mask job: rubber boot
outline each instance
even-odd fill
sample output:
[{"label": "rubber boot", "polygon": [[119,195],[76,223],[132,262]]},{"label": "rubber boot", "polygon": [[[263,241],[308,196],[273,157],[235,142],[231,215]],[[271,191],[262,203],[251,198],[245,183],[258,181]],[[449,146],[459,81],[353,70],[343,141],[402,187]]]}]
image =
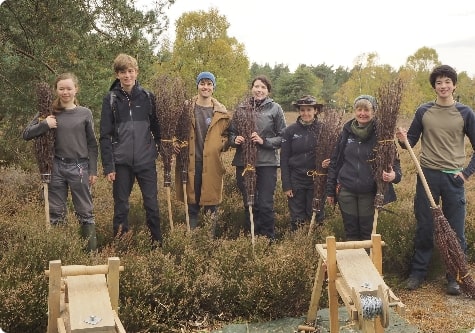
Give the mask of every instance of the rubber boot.
[{"label": "rubber boot", "polygon": [[95,224],[82,224],[81,227],[81,234],[82,238],[87,239],[87,248],[86,248],[88,252],[92,252],[96,251],[97,247],[97,239],[96,235]]}]

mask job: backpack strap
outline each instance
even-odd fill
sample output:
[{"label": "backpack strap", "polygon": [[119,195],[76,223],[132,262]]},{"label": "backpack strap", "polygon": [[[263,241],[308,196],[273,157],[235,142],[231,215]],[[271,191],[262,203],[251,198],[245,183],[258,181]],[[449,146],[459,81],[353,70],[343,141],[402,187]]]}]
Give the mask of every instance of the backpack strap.
[{"label": "backpack strap", "polygon": [[117,97],[116,93],[112,91],[110,94],[110,106],[112,113],[114,130],[113,137],[113,143],[117,143],[118,141],[118,136],[117,117],[117,112],[116,103]]}]

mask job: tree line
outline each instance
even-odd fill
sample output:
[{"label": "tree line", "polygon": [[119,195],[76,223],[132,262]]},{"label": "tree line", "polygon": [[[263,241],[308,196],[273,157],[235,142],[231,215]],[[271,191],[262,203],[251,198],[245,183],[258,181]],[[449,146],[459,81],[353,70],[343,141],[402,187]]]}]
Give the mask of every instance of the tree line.
[{"label": "tree line", "polygon": [[[113,80],[112,61],[118,53],[123,52],[133,55],[138,59],[140,68],[139,81],[146,87],[153,89],[154,79],[165,73],[182,78],[187,85],[187,93],[190,97],[196,92],[195,77],[201,71],[211,71],[217,76],[217,87],[215,96],[231,110],[242,100],[249,90],[250,80],[258,74],[265,74],[271,79],[273,86],[272,97],[287,111],[294,110],[291,103],[304,94],[312,94],[322,103],[340,110],[350,110],[354,97],[363,93],[375,95],[381,85],[397,77],[402,79],[405,87],[400,111],[405,114],[412,114],[418,105],[433,98],[433,92],[427,80],[430,70],[440,63],[436,50],[423,46],[407,59],[406,63],[398,69],[378,62],[378,53],[358,54],[353,68],[335,67],[324,63],[316,66],[301,65],[292,73],[284,63],[275,65],[251,63],[245,53],[245,44],[228,34],[229,21],[217,10],[185,12],[176,22],[176,37],[173,42],[162,36],[171,27],[165,11],[176,0],[157,0],[152,9],[142,10],[134,7],[134,2],[126,0],[67,0],[62,2],[38,0],[6,0],[0,6],[0,83],[0,156],[3,164],[15,164],[26,168],[32,165],[32,159],[24,142],[20,139],[23,128],[36,111],[35,84],[40,81],[52,82],[57,74],[70,71],[78,76],[80,83],[79,102],[93,110],[95,121],[99,121],[102,98]],[[475,88],[474,79],[469,77],[466,72],[460,72],[456,98],[473,108],[475,104]]]}]

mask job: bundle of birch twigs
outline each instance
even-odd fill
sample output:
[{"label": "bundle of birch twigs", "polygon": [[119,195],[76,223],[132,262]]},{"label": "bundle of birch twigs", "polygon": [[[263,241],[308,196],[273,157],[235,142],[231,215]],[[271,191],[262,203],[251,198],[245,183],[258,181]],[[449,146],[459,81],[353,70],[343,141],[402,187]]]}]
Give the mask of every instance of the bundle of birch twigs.
[{"label": "bundle of birch twigs", "polygon": [[342,127],[342,115],[335,110],[325,106],[322,112],[319,116],[320,120],[316,133],[316,167],[313,172],[314,190],[312,205],[312,216],[308,233],[309,237],[314,229],[317,214],[321,212],[324,208],[325,193],[327,178],[327,168],[323,168],[322,163],[325,159],[329,159],[335,146]]},{"label": "bundle of birch twigs", "polygon": [[[34,150],[42,181],[45,203],[45,208],[46,224],[48,228],[50,226],[49,217],[49,209],[48,186],[51,180],[51,175],[53,163],[54,155],[56,133],[56,129],[50,129],[42,135],[37,137],[34,142]],[[53,110],[52,106],[53,100],[53,94],[49,85],[45,82],[39,82],[36,87],[37,111],[39,116],[38,121],[42,121],[47,117],[53,114]]]},{"label": "bundle of birch twigs", "polygon": [[253,212],[252,208],[254,204],[254,198],[256,187],[256,172],[255,167],[257,151],[257,146],[251,141],[251,134],[256,131],[256,113],[255,106],[252,98],[246,98],[245,100],[236,111],[234,116],[236,120],[237,133],[245,138],[245,140],[241,146],[243,151],[244,169],[243,173],[245,189],[246,189],[246,198],[249,211],[251,227],[251,236],[252,244],[255,245],[254,225]]},{"label": "bundle of birch twigs", "polygon": [[171,194],[170,190],[171,184],[171,172],[174,149],[175,132],[179,117],[182,115],[183,104],[186,99],[185,88],[183,81],[179,78],[173,77],[165,74],[158,77],[155,82],[155,98],[157,118],[159,123],[161,139],[160,144],[160,153],[162,157],[163,168],[164,186],[167,192],[168,212],[170,225],[170,229],[173,230],[173,219],[171,205]]},{"label": "bundle of birch twigs", "polygon": [[403,81],[398,78],[383,85],[379,88],[377,96],[378,108],[376,111],[376,131],[377,143],[374,149],[374,155],[373,168],[375,181],[377,186],[377,190],[374,202],[375,210],[373,226],[373,233],[376,232],[378,212],[384,206],[384,196],[388,187],[388,183],[383,180],[383,171],[390,172],[397,156],[397,150],[394,137],[396,131],[397,121],[401,103],[403,90]]},{"label": "bundle of birch twigs", "polygon": [[181,113],[176,131],[175,138],[175,144],[179,145],[180,151],[177,157],[177,161],[180,171],[180,177],[182,184],[184,197],[185,209],[185,215],[188,232],[191,230],[190,225],[188,209],[187,196],[188,171],[189,161],[189,145],[190,127],[192,116],[192,104],[189,100],[187,103],[182,104],[182,108]]}]

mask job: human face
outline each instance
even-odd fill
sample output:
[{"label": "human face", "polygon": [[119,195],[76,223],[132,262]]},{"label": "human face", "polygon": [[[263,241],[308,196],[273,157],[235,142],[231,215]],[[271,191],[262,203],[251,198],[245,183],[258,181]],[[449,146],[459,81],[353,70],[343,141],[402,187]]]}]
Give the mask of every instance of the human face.
[{"label": "human face", "polygon": [[299,106],[299,113],[302,121],[307,122],[307,123],[312,122],[315,118],[316,114],[316,110],[313,106],[305,105],[301,105],[303,106]]},{"label": "human face", "polygon": [[372,107],[364,106],[360,106],[355,109],[355,118],[360,126],[364,126],[368,124],[373,118],[374,116],[374,112]]},{"label": "human face", "polygon": [[448,100],[448,99],[452,100],[454,91],[455,91],[456,85],[454,85],[452,80],[449,78],[440,76],[436,78],[435,84],[435,88],[434,88],[437,95],[437,98],[443,100]]},{"label": "human face", "polygon": [[138,71],[132,67],[128,67],[127,69],[121,70],[116,73],[116,78],[119,79],[122,88],[127,92],[131,92],[133,87],[135,84],[138,75]]},{"label": "human face", "polygon": [[266,85],[260,80],[256,80],[253,85],[251,92],[254,98],[258,100],[263,100],[268,96],[269,92]]},{"label": "human face", "polygon": [[212,81],[208,79],[201,79],[198,85],[198,92],[201,97],[206,98],[211,97],[213,93],[214,89],[214,86]]},{"label": "human face", "polygon": [[78,90],[75,84],[72,79],[66,79],[62,80],[59,80],[56,85],[56,92],[60,100],[62,105],[66,107],[72,106],[74,104],[75,98],[76,95]]}]

